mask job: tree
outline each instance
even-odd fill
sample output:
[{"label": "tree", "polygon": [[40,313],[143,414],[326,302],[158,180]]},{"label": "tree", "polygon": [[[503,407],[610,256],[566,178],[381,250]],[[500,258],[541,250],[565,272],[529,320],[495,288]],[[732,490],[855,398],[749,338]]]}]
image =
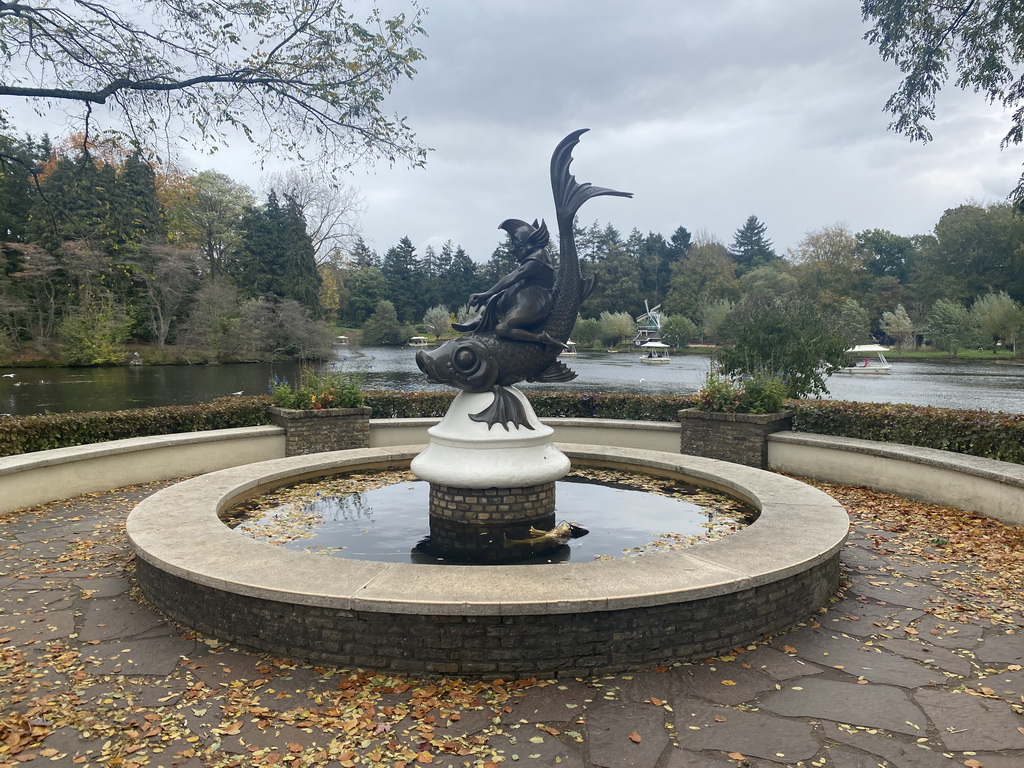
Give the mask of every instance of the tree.
[{"label": "tree", "polygon": [[439,305],[433,307],[426,312],[423,318],[423,323],[431,333],[433,333],[438,340],[441,336],[448,334],[451,330],[451,316],[449,310],[444,305]]},{"label": "tree", "polygon": [[916,254],[916,246],[913,238],[901,236],[882,229],[874,229],[861,232],[856,235],[857,246],[862,254],[865,269],[876,277],[892,276],[902,282],[906,282]]},{"label": "tree", "polygon": [[1015,300],[1024,301],[1024,223],[1011,205],[1003,203],[984,206],[969,204],[946,210],[935,227],[934,236],[922,250],[915,262],[912,284],[919,301],[929,304],[939,297],[964,303],[979,295],[994,291],[1006,291]]},{"label": "tree", "polygon": [[113,295],[105,293],[101,295],[93,295],[66,313],[61,321],[59,332],[62,358],[67,365],[106,365],[122,362],[125,355],[124,344],[129,340],[131,319]]},{"label": "tree", "polygon": [[381,301],[386,300],[388,295],[386,278],[377,266],[364,266],[344,272],[344,280],[349,292],[349,303],[343,319],[354,325],[361,325],[369,318]]},{"label": "tree", "polygon": [[947,352],[951,358],[955,358],[960,348],[967,345],[977,331],[976,319],[967,308],[960,304],[941,298],[934,304],[927,317],[928,339],[935,348]]},{"label": "tree", "polygon": [[411,44],[422,32],[420,11],[385,19],[375,8],[364,24],[357,21],[338,0],[293,0],[276,3],[191,3],[144,0],[121,11],[116,3],[75,0],[57,5],[31,0],[0,3],[0,96],[32,98],[39,109],[80,107],[87,131],[91,130],[94,105],[106,105],[135,145],[142,137],[179,136],[191,132],[196,144],[227,143],[230,134],[241,133],[263,152],[301,157],[310,144],[337,166],[364,159],[404,157],[417,166],[426,155],[403,120],[383,114],[380,103],[398,79],[411,76],[422,53]]},{"label": "tree", "polygon": [[600,334],[602,342],[608,346],[613,346],[624,340],[632,338],[635,333],[635,321],[629,313],[623,312],[612,313],[607,311],[602,311],[599,319],[601,330]]},{"label": "tree", "polygon": [[665,309],[672,314],[681,314],[694,318],[698,317],[702,308],[720,299],[736,300],[739,295],[739,283],[736,277],[736,267],[727,249],[719,241],[705,240],[691,247],[684,258],[673,263],[671,270],[672,275],[665,301]]},{"label": "tree", "polygon": [[777,295],[795,293],[799,287],[798,281],[787,270],[787,265],[780,259],[774,264],[755,268],[743,274],[740,280],[741,289],[744,295],[759,292],[765,292]]},{"label": "tree", "polygon": [[772,241],[766,237],[767,226],[752,214],[747,219],[742,227],[735,233],[733,242],[728,249],[737,265],[738,272],[741,276],[753,269],[766,266],[779,258],[772,246]]},{"label": "tree", "polygon": [[444,243],[438,258],[439,277],[441,296],[441,302],[450,309],[457,308],[467,301],[469,297],[476,289],[477,276],[476,265],[461,246],[456,247],[450,240]]},{"label": "tree", "polygon": [[916,346],[916,337],[915,326],[903,305],[899,303],[893,311],[883,312],[880,321],[880,326],[886,334],[896,340],[900,347],[904,348]]},{"label": "tree", "polygon": [[993,342],[993,352],[996,352],[996,342],[1001,341],[1011,346],[1016,353],[1016,344],[1024,327],[1024,308],[1004,292],[987,294],[975,300],[972,306],[972,312],[979,329]]},{"label": "tree", "polygon": [[840,321],[850,334],[852,343],[857,344],[871,343],[871,319],[868,310],[864,308],[855,300],[851,298],[844,301],[840,313]]},{"label": "tree", "polygon": [[381,266],[381,270],[387,282],[388,299],[392,302],[402,322],[411,322],[416,318],[421,316],[429,304],[422,301],[422,295],[418,273],[419,266],[415,248],[408,237],[402,237],[397,245],[389,249],[386,253]]},{"label": "tree", "polygon": [[409,337],[409,327],[401,322],[398,317],[395,306],[391,301],[383,300],[378,305],[363,327],[363,342],[370,345],[396,345],[404,343]]},{"label": "tree", "polygon": [[0,113],[0,241],[24,241],[32,203],[32,177],[40,170],[39,165],[50,157],[49,140],[45,137],[37,141],[28,136],[18,138],[12,135],[6,122]]},{"label": "tree", "polygon": [[725,374],[745,376],[776,376],[784,382],[788,397],[801,398],[826,392],[825,379],[846,363],[845,350],[850,346],[851,336],[843,327],[836,314],[793,296],[777,297],[758,293],[743,300],[729,316],[725,324],[725,331],[732,344],[715,352],[717,361]]},{"label": "tree", "polygon": [[132,278],[144,298],[144,310],[147,318],[150,335],[159,348],[164,346],[174,324],[182,320],[185,306],[197,288],[198,277],[197,264],[199,255],[170,246],[154,244],[144,248],[131,260]]},{"label": "tree", "polygon": [[290,298],[282,300],[275,296],[269,295],[247,300],[241,304],[239,319],[240,353],[246,360],[269,361],[281,359],[293,359],[302,360],[324,358],[330,354],[333,335],[327,324],[313,318],[305,307]]},{"label": "tree", "polygon": [[255,206],[255,200],[250,189],[215,171],[203,171],[188,179],[176,197],[170,212],[171,239],[175,242],[194,245],[200,249],[207,261],[203,274],[214,281],[225,271],[225,263],[233,249],[237,248],[241,241],[241,224],[246,210]]},{"label": "tree", "polygon": [[684,347],[691,341],[698,337],[699,332],[695,324],[688,317],[681,315],[664,315],[661,319],[661,339],[666,343],[680,347]]},{"label": "tree", "polygon": [[734,308],[734,303],[729,299],[718,299],[701,307],[699,315],[701,336],[704,341],[717,341],[727,318]]},{"label": "tree", "polygon": [[861,253],[856,239],[845,225],[840,223],[808,232],[789,255],[795,264],[792,273],[800,284],[806,298],[838,310],[846,298],[862,295],[864,291],[865,272]]},{"label": "tree", "polygon": [[582,347],[587,348],[595,347],[595,343],[600,341],[601,331],[601,325],[599,320],[595,318],[578,318],[570,336]]},{"label": "tree", "polygon": [[[1018,64],[1024,57],[1024,6],[1005,0],[959,0],[955,3],[935,0],[862,0],[862,18],[872,25],[865,37],[879,52],[884,60],[893,61],[903,74],[903,80],[885,104],[885,109],[895,117],[889,128],[916,141],[927,142],[933,137],[926,124],[936,118],[936,96],[951,76],[951,69],[956,75],[955,86],[983,93],[991,102],[999,102],[1012,115],[1010,128],[1002,140],[1001,147],[1018,144],[1024,139],[1024,77]],[[1023,175],[1012,195],[1017,200],[1024,199],[1024,179]]]},{"label": "tree", "polygon": [[359,240],[358,224],[359,216],[363,209],[363,203],[358,191],[333,179],[312,173],[309,169],[293,168],[285,171],[268,174],[263,181],[263,186],[267,191],[274,190],[280,197],[292,200],[306,224],[306,228],[314,247],[317,263],[321,265],[331,260],[337,261],[354,250]]},{"label": "tree", "polygon": [[318,301],[321,279],[316,267],[314,250],[297,206],[289,197],[282,206],[275,192],[271,191],[265,205],[247,210],[240,224],[242,235],[235,259],[234,272],[240,287],[252,297],[271,294],[283,299],[293,299],[303,305],[313,317],[320,317],[322,310]]},{"label": "tree", "polygon": [[198,292],[185,328],[185,344],[206,359],[224,360],[233,358],[238,354],[242,340],[242,299],[239,291],[226,280],[205,283]]}]

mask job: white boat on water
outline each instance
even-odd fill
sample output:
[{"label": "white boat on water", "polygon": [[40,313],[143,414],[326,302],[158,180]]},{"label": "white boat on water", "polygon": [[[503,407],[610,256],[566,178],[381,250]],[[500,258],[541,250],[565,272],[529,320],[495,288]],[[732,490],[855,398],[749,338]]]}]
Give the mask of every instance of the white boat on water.
[{"label": "white boat on water", "polygon": [[566,341],[566,348],[560,354],[560,356],[578,356],[578,353],[576,343],[570,339]]},{"label": "white boat on water", "polygon": [[427,337],[423,336],[415,336],[411,338],[407,344],[408,347],[423,348],[429,347],[429,343]]},{"label": "white boat on water", "polygon": [[836,372],[845,374],[872,375],[887,375],[891,373],[892,366],[884,356],[884,352],[890,351],[888,347],[874,344],[853,346],[845,352],[858,361],[841,368]]},{"label": "white boat on water", "polygon": [[640,358],[641,363],[650,364],[660,364],[669,363],[670,359],[667,350],[671,347],[659,341],[648,341],[639,346],[643,353]]}]

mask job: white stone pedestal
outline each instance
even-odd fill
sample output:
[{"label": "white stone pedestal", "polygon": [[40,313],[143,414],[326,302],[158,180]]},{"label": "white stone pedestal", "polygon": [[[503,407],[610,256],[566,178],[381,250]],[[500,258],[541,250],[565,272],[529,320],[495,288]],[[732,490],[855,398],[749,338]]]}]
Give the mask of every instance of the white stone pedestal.
[{"label": "white stone pedestal", "polygon": [[430,441],[426,449],[411,461],[411,470],[419,478],[433,484],[461,488],[505,488],[534,486],[559,480],[569,472],[571,462],[552,443],[553,430],[540,422],[524,394],[513,387],[506,387],[507,391],[520,401],[533,429],[497,424],[490,427],[484,423],[471,420],[469,416],[487,408],[495,397],[490,393],[459,393],[441,422],[428,430]]}]

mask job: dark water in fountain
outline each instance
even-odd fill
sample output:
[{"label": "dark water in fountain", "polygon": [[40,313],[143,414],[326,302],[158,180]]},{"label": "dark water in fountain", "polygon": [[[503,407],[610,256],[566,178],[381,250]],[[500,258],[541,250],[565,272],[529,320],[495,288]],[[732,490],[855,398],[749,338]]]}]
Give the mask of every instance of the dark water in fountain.
[{"label": "dark water in fountain", "polygon": [[[557,551],[519,562],[538,563],[610,559],[684,548],[709,537],[718,537],[750,523],[755,513],[737,501],[698,489],[692,489],[693,499],[664,496],[636,490],[571,479],[556,483],[556,520],[578,522],[590,531],[586,536],[571,540]],[[428,529],[429,483],[413,480],[362,492],[337,495],[326,493],[288,511],[281,507],[231,519],[228,524],[260,539],[268,529],[278,533],[267,538],[283,541],[311,520],[310,535],[284,542],[287,548],[352,559],[390,562],[453,563],[414,551]],[[677,489],[691,489],[683,484],[675,484]]]}]

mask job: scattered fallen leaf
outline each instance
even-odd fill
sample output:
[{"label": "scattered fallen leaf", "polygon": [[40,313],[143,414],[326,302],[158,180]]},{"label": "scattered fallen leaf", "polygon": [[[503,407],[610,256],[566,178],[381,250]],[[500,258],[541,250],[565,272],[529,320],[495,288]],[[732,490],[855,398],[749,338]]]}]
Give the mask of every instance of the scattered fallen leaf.
[{"label": "scattered fallen leaf", "polygon": [[629,735],[630,740],[634,743],[640,744],[642,740],[641,735],[637,731],[633,730]]}]

